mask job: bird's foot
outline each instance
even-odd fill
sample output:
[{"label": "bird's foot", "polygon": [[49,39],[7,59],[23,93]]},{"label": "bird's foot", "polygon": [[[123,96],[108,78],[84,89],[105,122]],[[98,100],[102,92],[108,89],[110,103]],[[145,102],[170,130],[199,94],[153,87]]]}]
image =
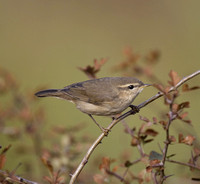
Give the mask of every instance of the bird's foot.
[{"label": "bird's foot", "polygon": [[111,130],[106,128],[101,127],[101,129],[105,136],[109,136],[108,135]]},{"label": "bird's foot", "polygon": [[129,106],[133,111],[134,113],[138,113],[140,110],[137,106],[133,105],[129,105]]}]

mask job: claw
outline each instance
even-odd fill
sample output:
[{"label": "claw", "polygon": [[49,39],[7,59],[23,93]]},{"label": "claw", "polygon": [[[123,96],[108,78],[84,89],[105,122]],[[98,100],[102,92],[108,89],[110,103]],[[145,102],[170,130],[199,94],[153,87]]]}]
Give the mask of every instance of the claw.
[{"label": "claw", "polygon": [[109,136],[108,135],[111,130],[101,127],[102,128],[102,132],[103,132],[105,136]]},{"label": "claw", "polygon": [[140,110],[137,106],[133,105],[129,105],[130,108],[136,113],[138,113]]}]

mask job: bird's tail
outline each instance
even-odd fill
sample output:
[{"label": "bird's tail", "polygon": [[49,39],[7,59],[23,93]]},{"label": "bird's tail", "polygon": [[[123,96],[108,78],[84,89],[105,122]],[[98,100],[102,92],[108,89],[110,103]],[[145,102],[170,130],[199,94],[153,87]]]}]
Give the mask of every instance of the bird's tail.
[{"label": "bird's tail", "polygon": [[46,89],[48,90],[43,90],[36,93],[34,94],[38,97],[61,97],[62,94],[60,90],[58,89]]}]

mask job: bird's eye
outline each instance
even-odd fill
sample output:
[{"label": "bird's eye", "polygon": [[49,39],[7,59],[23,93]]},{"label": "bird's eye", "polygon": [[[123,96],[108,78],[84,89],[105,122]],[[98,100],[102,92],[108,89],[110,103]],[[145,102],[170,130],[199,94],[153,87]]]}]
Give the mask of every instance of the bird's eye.
[{"label": "bird's eye", "polygon": [[133,89],[134,87],[134,85],[129,85],[128,87],[129,89]]}]

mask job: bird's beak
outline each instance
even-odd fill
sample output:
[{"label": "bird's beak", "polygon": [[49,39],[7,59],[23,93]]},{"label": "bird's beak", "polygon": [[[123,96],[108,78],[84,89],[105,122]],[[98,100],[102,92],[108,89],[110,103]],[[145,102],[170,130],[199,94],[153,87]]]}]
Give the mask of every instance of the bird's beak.
[{"label": "bird's beak", "polygon": [[152,86],[151,84],[145,84],[141,86],[142,88]]},{"label": "bird's beak", "polygon": [[152,84],[144,84],[145,87],[152,86]]},{"label": "bird's beak", "polygon": [[144,85],[140,86],[141,92],[145,87],[152,86],[151,84],[142,84]]}]

